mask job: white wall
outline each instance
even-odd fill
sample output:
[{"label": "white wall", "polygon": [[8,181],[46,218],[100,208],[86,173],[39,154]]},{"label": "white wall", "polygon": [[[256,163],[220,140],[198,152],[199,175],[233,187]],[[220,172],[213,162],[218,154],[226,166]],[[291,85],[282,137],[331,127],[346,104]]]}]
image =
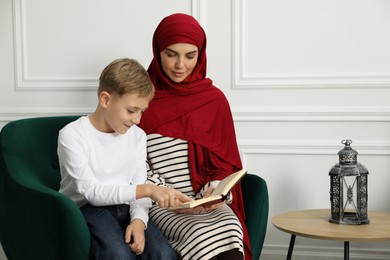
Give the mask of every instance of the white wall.
[{"label": "white wall", "polygon": [[[369,169],[369,210],[390,211],[389,195],[390,171],[390,26],[390,1],[384,0],[230,0],[164,0],[120,0],[50,1],[2,0],[0,5],[0,127],[12,120],[35,116],[90,113],[95,108],[97,79],[102,69],[113,59],[125,56],[136,58],[147,68],[151,57],[151,40],[153,31],[162,17],[174,12],[185,12],[193,15],[202,23],[208,36],[208,74],[227,96],[231,104],[240,148],[245,168],[265,178],[268,184],[270,199],[270,217],[286,211],[313,208],[329,208],[329,169],[338,161],[337,152],[342,148],[341,139],[353,139],[352,147],[359,152],[358,160]],[[293,256],[341,256],[342,244],[338,242],[306,239],[298,237]],[[271,255],[280,255],[281,259],[286,255],[289,237],[269,223],[263,254],[264,260]],[[387,242],[351,243],[351,254],[367,259],[389,259],[390,253]]]}]

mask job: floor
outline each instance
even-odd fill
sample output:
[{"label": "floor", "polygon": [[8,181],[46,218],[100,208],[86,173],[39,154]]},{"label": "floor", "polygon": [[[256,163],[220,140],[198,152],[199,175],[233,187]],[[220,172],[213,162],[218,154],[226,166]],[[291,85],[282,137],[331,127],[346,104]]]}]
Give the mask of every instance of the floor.
[{"label": "floor", "polygon": [[[260,260],[283,260],[281,259],[285,260],[287,258],[284,256],[269,256],[265,257],[261,257]],[[303,260],[309,260],[307,259],[300,259]],[[321,259],[315,259],[318,260],[323,260]]]},{"label": "floor", "polygon": [[[265,256],[260,258],[260,260],[285,260],[286,258],[286,256],[282,256],[279,255],[275,256]],[[315,257],[315,260],[342,260],[343,258],[343,256],[339,256],[341,257]],[[293,254],[292,259],[293,260],[313,260],[313,257],[311,256],[296,256],[295,258]],[[355,258],[350,256],[350,260],[365,260],[367,259],[359,258]]]}]

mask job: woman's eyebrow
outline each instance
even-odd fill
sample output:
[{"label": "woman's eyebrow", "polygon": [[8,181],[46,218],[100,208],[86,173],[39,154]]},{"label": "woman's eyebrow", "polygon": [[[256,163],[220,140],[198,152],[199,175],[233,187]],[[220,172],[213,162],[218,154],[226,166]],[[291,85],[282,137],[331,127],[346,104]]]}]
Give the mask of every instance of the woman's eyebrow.
[{"label": "woman's eyebrow", "polygon": [[[172,52],[176,54],[179,53],[169,48],[167,48],[164,50]],[[199,52],[196,50],[192,51],[191,51],[185,54],[191,54]]]},{"label": "woman's eyebrow", "polygon": [[187,53],[188,54],[193,54],[199,52],[196,50],[192,51]]},{"label": "woman's eyebrow", "polygon": [[170,52],[177,53],[177,52],[169,48],[166,48],[165,50]]}]

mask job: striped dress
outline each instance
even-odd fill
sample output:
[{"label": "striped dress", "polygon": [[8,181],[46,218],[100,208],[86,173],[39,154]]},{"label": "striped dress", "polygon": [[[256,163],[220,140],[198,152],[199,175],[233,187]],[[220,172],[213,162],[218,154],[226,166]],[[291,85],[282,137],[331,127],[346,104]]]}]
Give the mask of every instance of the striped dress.
[{"label": "striped dress", "polygon": [[[196,215],[184,214],[178,214],[166,209],[154,205],[150,210],[150,218],[159,228],[182,259],[208,259],[221,253],[236,248],[243,253],[243,232],[239,221],[231,209],[226,205],[213,211]],[[191,197],[197,198],[200,194],[195,194],[191,186],[188,153],[188,142],[183,140],[167,137],[157,134],[149,134],[147,147],[150,170],[148,172],[148,182],[156,184],[169,186],[178,190]],[[215,181],[209,185],[213,186],[219,181]]]}]

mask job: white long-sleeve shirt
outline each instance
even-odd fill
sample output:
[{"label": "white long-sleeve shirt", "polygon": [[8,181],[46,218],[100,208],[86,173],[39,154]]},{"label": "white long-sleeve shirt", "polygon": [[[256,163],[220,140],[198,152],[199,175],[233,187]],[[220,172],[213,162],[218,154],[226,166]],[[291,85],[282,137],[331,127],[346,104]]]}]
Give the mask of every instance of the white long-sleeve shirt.
[{"label": "white long-sleeve shirt", "polygon": [[148,211],[151,206],[151,200],[147,198],[136,200],[136,185],[145,183],[147,175],[146,164],[146,136],[143,130],[134,125],[124,134],[112,133],[103,133],[94,128],[87,116],[83,116],[77,120],[68,124],[59,133],[58,144],[58,152],[61,176],[60,192],[70,197],[79,207],[88,203],[95,206],[103,206],[121,204],[130,204],[130,219],[140,218],[146,225],[148,220]]}]

